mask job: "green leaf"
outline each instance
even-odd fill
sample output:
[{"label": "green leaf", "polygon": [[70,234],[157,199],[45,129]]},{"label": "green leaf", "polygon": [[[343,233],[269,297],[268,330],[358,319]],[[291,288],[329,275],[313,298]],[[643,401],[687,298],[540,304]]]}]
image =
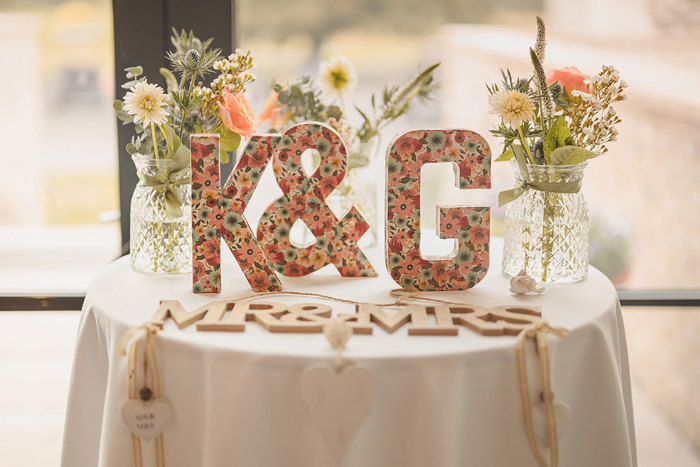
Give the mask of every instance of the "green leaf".
[{"label": "green leaf", "polygon": [[563,116],[557,117],[547,133],[543,141],[545,158],[550,159],[550,154],[556,149],[568,146],[571,141],[571,134]]},{"label": "green leaf", "polygon": [[135,86],[138,82],[138,80],[132,80],[121,85],[121,88],[126,89],[130,89]]},{"label": "green leaf", "polygon": [[[222,125],[220,141],[220,145],[221,151],[230,152],[236,151],[240,145],[241,139],[240,135],[237,134],[226,127]],[[223,153],[222,155],[222,163],[223,161]]]},{"label": "green leaf", "polygon": [[326,112],[328,118],[333,118],[339,121],[342,117],[342,111],[339,106],[335,105],[330,105],[332,106],[329,106]]},{"label": "green leaf", "polygon": [[173,73],[166,68],[162,67],[159,70],[161,75],[165,78],[167,87],[169,93],[178,89],[177,79]]},{"label": "green leaf", "polygon": [[370,120],[366,114],[356,105],[355,104],[355,108],[361,116],[366,124],[370,126],[371,126],[371,124]]},{"label": "green leaf", "polygon": [[228,152],[220,152],[220,162],[223,164],[227,164],[229,161],[230,160]]},{"label": "green leaf", "polygon": [[171,159],[181,146],[181,142],[179,138],[173,129],[167,124],[163,124],[162,126],[165,133],[167,137],[169,144],[168,146],[171,147],[170,151],[166,152],[163,157],[166,159]]},{"label": "green leaf", "polygon": [[566,146],[564,147],[560,147],[553,150],[550,156],[551,164],[554,165],[574,165],[583,162],[596,156],[594,152],[575,146]]},{"label": "green leaf", "polygon": [[513,158],[515,155],[512,149],[508,148],[510,149],[505,150],[496,160],[497,161],[507,161]]},{"label": "green leaf", "polygon": [[123,103],[122,101],[117,99],[113,103],[113,109],[117,112],[121,111],[123,107]]}]

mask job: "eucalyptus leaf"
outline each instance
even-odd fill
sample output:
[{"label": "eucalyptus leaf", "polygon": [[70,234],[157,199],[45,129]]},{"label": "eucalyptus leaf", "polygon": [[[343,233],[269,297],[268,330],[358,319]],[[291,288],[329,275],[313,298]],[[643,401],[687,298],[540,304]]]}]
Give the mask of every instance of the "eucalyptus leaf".
[{"label": "eucalyptus leaf", "polygon": [[[133,67],[128,67],[123,70],[127,72],[127,77],[132,78],[132,77],[136,77],[142,74],[144,69],[140,66],[135,66]],[[128,75],[130,75],[132,76],[128,76]]]},{"label": "eucalyptus leaf", "polygon": [[138,82],[138,80],[131,80],[133,81],[129,81],[121,85],[121,88],[126,89],[130,89],[135,86]]},{"label": "eucalyptus leaf", "polygon": [[596,156],[594,152],[575,146],[566,146],[564,147],[560,147],[553,150],[550,156],[551,164],[554,165],[574,165],[583,162]]}]

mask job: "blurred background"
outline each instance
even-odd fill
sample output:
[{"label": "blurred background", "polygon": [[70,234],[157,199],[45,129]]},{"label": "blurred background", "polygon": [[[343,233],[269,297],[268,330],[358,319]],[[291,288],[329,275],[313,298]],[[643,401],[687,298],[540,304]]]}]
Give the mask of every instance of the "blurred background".
[{"label": "blurred background", "polygon": [[[254,110],[259,111],[274,80],[284,83],[303,75],[315,75],[321,60],[340,54],[352,60],[359,78],[352,101],[367,108],[372,93],[381,93],[383,86],[407,81],[422,67],[440,60],[437,96],[388,127],[381,138],[383,151],[393,134],[417,127],[464,127],[484,135],[498,155],[501,143],[488,133],[495,123],[488,106],[485,83],[499,81],[499,68],[509,68],[516,74],[530,74],[528,48],[535,40],[535,15],[542,15],[548,27],[547,69],[573,65],[592,75],[604,64],[613,64],[629,84],[628,100],[616,107],[623,121],[618,142],[610,144],[610,152],[589,165],[583,187],[592,212],[591,261],[620,288],[638,290],[700,289],[700,95],[691,86],[700,82],[700,0],[431,0],[361,0],[350,2],[299,0],[238,0],[235,19],[237,46],[252,51],[257,63],[257,79],[247,94]],[[106,0],[0,0],[0,163],[4,180],[0,185],[0,294],[83,294],[92,275],[121,253],[116,121],[112,109],[115,85],[112,4]],[[640,466],[699,466],[700,460],[700,314],[698,308],[624,309],[633,380]],[[78,313],[0,313],[0,465],[57,466]],[[501,229],[502,210],[495,208],[497,192],[513,184],[509,165],[495,163],[492,191],[463,194],[439,181],[452,174],[449,167],[431,168],[424,179],[426,226],[434,222],[432,204],[479,200],[492,206],[495,234]],[[253,198],[262,209],[275,195],[261,189]],[[41,438],[42,450],[26,448]]]}]

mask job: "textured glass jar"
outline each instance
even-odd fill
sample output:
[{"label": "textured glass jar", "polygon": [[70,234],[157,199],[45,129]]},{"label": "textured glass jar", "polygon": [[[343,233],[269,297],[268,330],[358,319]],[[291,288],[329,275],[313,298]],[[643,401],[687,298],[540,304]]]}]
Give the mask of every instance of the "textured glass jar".
[{"label": "textured glass jar", "polygon": [[[508,277],[513,277],[523,269],[540,283],[569,283],[584,280],[588,272],[589,220],[587,203],[581,193],[564,193],[546,192],[528,188],[520,197],[506,205],[503,261],[502,265],[503,273]],[[561,166],[551,165],[527,165],[530,181],[553,183],[582,181],[587,162],[574,165]],[[517,162],[513,159],[511,162],[518,184],[523,182]]]},{"label": "textured glass jar", "polygon": [[[191,271],[191,170],[189,166],[178,171],[172,160],[162,159],[156,161],[153,157],[136,154],[132,156],[140,180],[132,195],[130,213],[130,255],[132,267],[138,271],[146,273],[157,274],[186,273]],[[181,215],[176,215],[166,210],[166,196],[181,209]]]},{"label": "textured glass jar", "polygon": [[[370,226],[369,230],[361,237],[358,243],[361,248],[370,248],[377,244],[379,221],[378,199],[379,201],[378,184],[379,178],[383,179],[383,170],[378,170],[377,152],[380,144],[380,138],[376,136],[365,143],[359,143],[350,148],[349,169],[344,179],[328,198],[328,204],[338,217],[344,216],[350,209],[354,205]],[[363,165],[353,165],[358,163]]]}]

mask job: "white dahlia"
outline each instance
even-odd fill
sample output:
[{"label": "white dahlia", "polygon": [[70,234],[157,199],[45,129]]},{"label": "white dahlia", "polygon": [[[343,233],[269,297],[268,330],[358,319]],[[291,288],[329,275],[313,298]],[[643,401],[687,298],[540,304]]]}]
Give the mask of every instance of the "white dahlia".
[{"label": "white dahlia", "polygon": [[133,116],[135,122],[142,120],[144,128],[152,123],[158,125],[165,123],[169,113],[164,107],[166,95],[160,86],[142,81],[131,88],[124,98],[124,108],[129,114]]},{"label": "white dahlia", "polygon": [[525,121],[529,121],[534,119],[535,104],[529,96],[517,90],[509,90],[511,91],[501,90],[489,96],[489,103],[492,108],[491,113],[500,115],[504,122],[514,128],[518,127]]}]

